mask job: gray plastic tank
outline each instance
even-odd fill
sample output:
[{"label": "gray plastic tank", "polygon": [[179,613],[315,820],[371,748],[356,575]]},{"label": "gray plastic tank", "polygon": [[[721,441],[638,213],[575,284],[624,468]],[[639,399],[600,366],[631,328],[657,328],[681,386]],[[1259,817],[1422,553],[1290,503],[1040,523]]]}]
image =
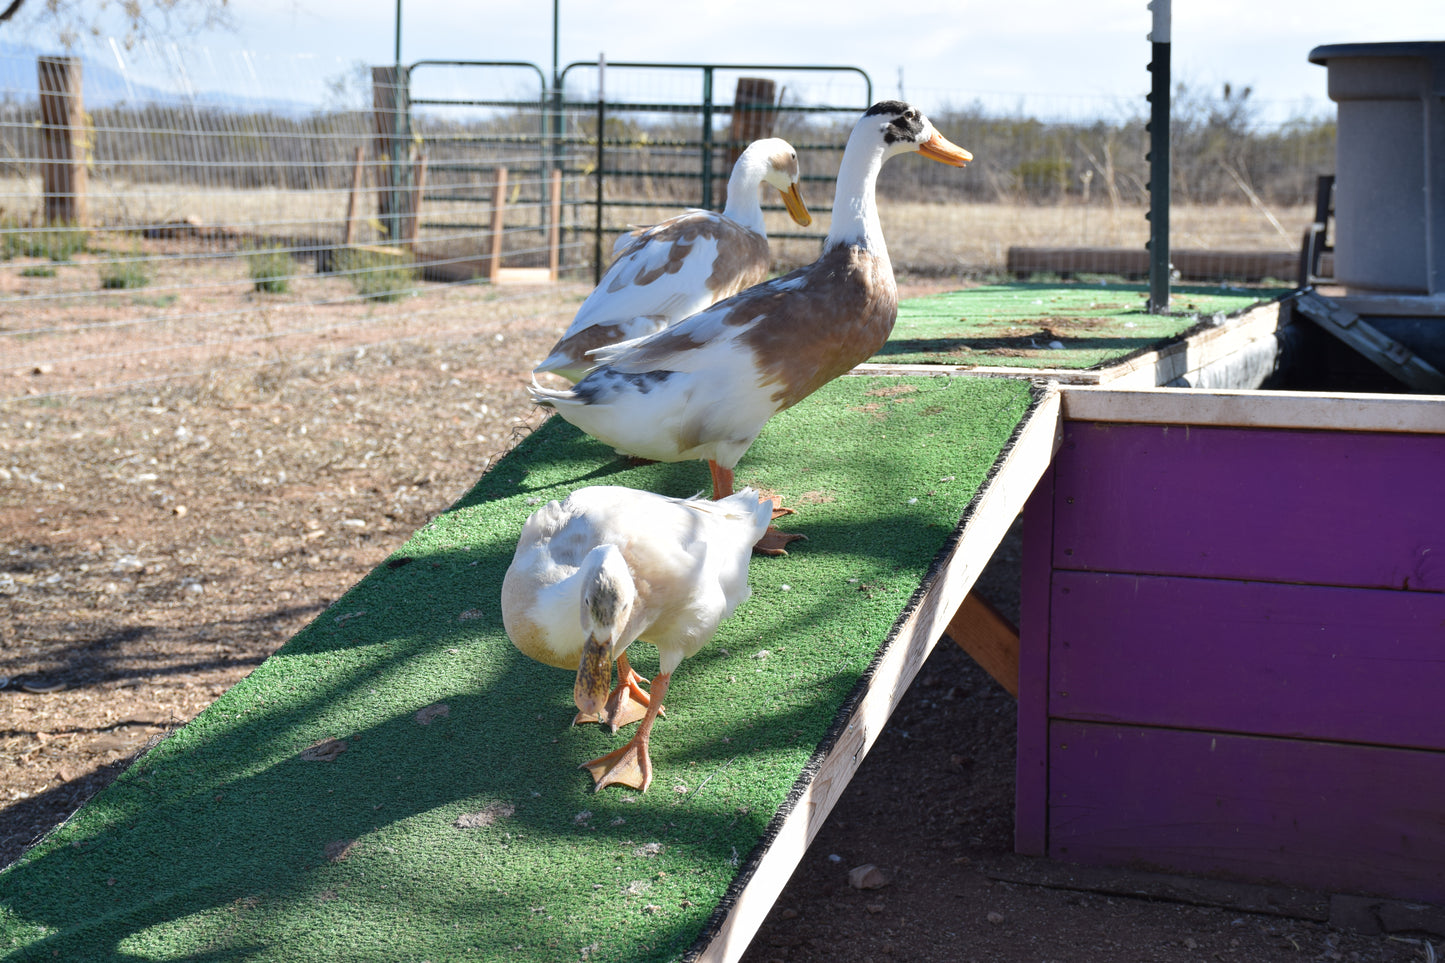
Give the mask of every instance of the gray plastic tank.
[{"label": "gray plastic tank", "polygon": [[1312,49],[1308,60],[1327,67],[1328,96],[1339,105],[1335,195],[1335,277],[1351,291],[1430,295],[1445,295],[1445,42],[1331,44]]}]

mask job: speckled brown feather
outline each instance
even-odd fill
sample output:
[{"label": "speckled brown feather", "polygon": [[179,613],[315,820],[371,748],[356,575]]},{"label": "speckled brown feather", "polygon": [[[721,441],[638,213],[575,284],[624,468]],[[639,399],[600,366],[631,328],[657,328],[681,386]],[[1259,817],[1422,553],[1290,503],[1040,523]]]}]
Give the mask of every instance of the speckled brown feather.
[{"label": "speckled brown feather", "polygon": [[[744,291],[728,302],[722,328],[743,327],[737,339],[752,351],[761,387],[776,386],[772,399],[782,411],[876,353],[886,342],[897,316],[897,290],[890,262],[851,244],[831,247],[816,262],[768,284]],[[669,357],[701,348],[690,325],[682,323],[656,335],[629,353],[620,368],[636,372],[666,367]]]},{"label": "speckled brown feather", "polygon": [[721,217],[701,212],[693,216],[681,216],[637,233],[637,240],[619,254],[619,259],[631,253],[638,244],[668,244],[668,259],[650,270],[640,272],[632,277],[617,277],[608,290],[613,291],[629,285],[645,286],[679,271],[696,243],[705,239],[713,239],[717,246],[717,256],[705,285],[718,301],[757,283],[766,276],[769,260],[769,250],[766,238]]},{"label": "speckled brown feather", "polygon": [[[583,359],[592,351],[598,348],[612,345],[628,338],[621,324],[594,324],[584,328],[573,335],[562,337],[552,349],[553,354],[564,354],[570,358]],[[656,327],[661,328],[663,322],[660,318]]]},{"label": "speckled brown feather", "polygon": [[[897,289],[890,263],[853,245],[838,245],[806,269],[810,277],[807,292],[780,291],[780,310],[766,322],[751,326],[740,339],[752,349],[763,376],[760,385],[778,385],[773,396],[782,411],[875,354],[884,345],[896,321],[898,302]],[[728,320],[743,322],[745,318],[733,313]]]}]

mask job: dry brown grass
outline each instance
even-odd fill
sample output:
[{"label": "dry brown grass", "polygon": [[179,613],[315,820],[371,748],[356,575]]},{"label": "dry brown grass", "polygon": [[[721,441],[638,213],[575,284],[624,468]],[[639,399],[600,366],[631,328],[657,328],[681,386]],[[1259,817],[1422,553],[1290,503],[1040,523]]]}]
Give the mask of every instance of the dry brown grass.
[{"label": "dry brown grass", "polygon": [[[1137,205],[1082,204],[1072,198],[1058,204],[960,202],[943,204],[886,200],[880,200],[880,213],[895,267],[902,272],[934,273],[960,271],[973,274],[1002,272],[1008,246],[1142,247],[1149,234],[1145,207]],[[194,217],[207,225],[229,225],[244,233],[306,237],[339,235],[344,222],[348,192],[218,188],[197,185],[118,184],[92,185],[90,207],[95,223],[120,226],[167,223]],[[1171,211],[1171,245],[1176,248],[1270,251],[1297,250],[1303,230],[1314,217],[1311,205],[1267,209],[1242,202],[1233,204],[1176,204]],[[490,218],[487,203],[449,204],[432,201],[425,218],[433,224]],[[534,207],[514,207],[508,213],[509,248],[534,243],[539,214]],[[675,213],[675,209],[619,206],[608,208],[606,222],[611,228],[652,223]],[[816,239],[783,239],[774,242],[776,264],[788,268],[812,261],[819,251]],[[39,209],[40,189],[37,179],[0,178],[0,194],[34,199],[30,206]],[[805,189],[815,221],[807,232],[822,237],[829,227],[831,198]],[[466,235],[465,243],[480,252],[484,239],[475,229],[434,227],[421,238],[434,245],[447,243],[447,234]],[[591,259],[591,210],[580,208],[580,239],[572,258]],[[766,214],[767,228],[773,234],[800,232],[780,209]],[[375,240],[375,225],[363,220],[358,223],[361,240]],[[12,204],[10,214],[26,219],[26,203]],[[577,268],[578,276],[591,277],[590,263]],[[374,210],[374,200],[361,207]]]},{"label": "dry brown grass", "polygon": [[[423,337],[446,340],[465,336],[497,311],[526,314],[536,309],[525,301],[558,293],[575,305],[585,295],[592,272],[588,263],[567,270],[567,281],[547,291],[477,285],[417,284],[416,294],[391,304],[366,300],[345,277],[316,274],[312,259],[296,260],[286,295],[254,292],[242,249],[232,242],[223,254],[197,238],[140,239],[117,231],[91,233],[90,250],[55,268],[53,277],[24,276],[22,270],[45,260],[19,257],[0,266],[0,334],[5,348],[0,368],[0,399],[78,389],[96,390],[164,376],[235,366],[275,365],[286,360]],[[1010,245],[1143,247],[1149,230],[1142,208],[908,203],[883,200],[880,212],[896,272],[945,283],[1002,274]],[[1174,247],[1226,250],[1292,250],[1285,235],[1299,235],[1312,213],[1305,207],[1270,212],[1283,234],[1262,211],[1246,205],[1180,206],[1173,211]],[[777,270],[788,270],[816,259],[831,216],[815,199],[813,224],[805,240],[777,236],[799,231],[781,210],[767,214]],[[224,219],[255,218],[290,195],[282,191],[230,191],[208,195],[212,216]],[[150,284],[138,290],[102,291],[101,275],[114,257],[146,257]],[[613,224],[645,223],[669,212],[654,208],[619,208]],[[589,256],[592,246],[585,238],[580,250],[568,252],[573,258]]]},{"label": "dry brown grass", "polygon": [[[899,273],[981,275],[1003,273],[1009,246],[1116,247],[1143,249],[1150,228],[1143,207],[1069,204],[1046,206],[1028,204],[899,202],[885,199],[879,201],[880,215],[894,267]],[[1271,209],[1268,214],[1247,204],[1226,205],[1176,205],[1171,212],[1171,245],[1177,249],[1296,251],[1305,226],[1314,218],[1312,206]],[[779,238],[775,235],[800,231],[782,212],[769,212],[766,219],[777,267],[786,269],[811,262],[819,254],[819,241]],[[617,208],[614,223],[646,223],[659,217],[658,210]],[[825,236],[831,220],[829,206],[810,200],[814,220],[807,232]],[[1283,233],[1275,228],[1270,216],[1282,226]]]}]

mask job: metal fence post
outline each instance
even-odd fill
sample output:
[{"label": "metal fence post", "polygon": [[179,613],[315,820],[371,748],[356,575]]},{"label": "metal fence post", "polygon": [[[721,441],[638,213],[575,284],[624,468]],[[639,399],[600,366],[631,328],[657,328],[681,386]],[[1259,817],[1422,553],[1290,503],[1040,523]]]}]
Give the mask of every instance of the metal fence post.
[{"label": "metal fence post", "polygon": [[1150,313],[1168,313],[1170,300],[1171,267],[1169,229],[1170,197],[1170,86],[1171,82],[1170,55],[1170,0],[1151,0],[1148,6],[1153,13],[1153,29],[1150,35],[1152,57],[1149,67],[1152,75],[1149,99],[1151,105],[1149,125],[1150,151],[1146,158],[1150,164],[1150,179],[1146,186],[1149,192],[1150,206],[1147,216],[1150,222],[1149,257],[1150,291],[1148,307]]},{"label": "metal fence post", "polygon": [[605,152],[604,142],[605,120],[605,106],[604,85],[605,59],[599,54],[598,67],[597,121],[596,178],[596,227],[594,235],[594,284],[600,283],[603,270],[604,188],[604,174]]},{"label": "metal fence post", "polygon": [[713,165],[712,161],[713,149],[712,137],[713,117],[713,67],[705,66],[703,72],[703,92],[701,144],[702,195],[700,207],[705,210],[711,210],[713,206]]}]

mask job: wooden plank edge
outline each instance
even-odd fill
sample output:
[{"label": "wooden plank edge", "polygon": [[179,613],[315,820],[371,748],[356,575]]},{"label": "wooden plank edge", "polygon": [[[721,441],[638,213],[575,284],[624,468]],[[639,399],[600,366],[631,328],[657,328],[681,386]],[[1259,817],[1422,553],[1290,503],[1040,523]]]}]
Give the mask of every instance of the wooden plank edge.
[{"label": "wooden plank edge", "polygon": [[1017,698],[1019,683],[1019,630],[991,605],[975,593],[971,591],[962,601],[946,629],[946,634],[1011,695]]},{"label": "wooden plank edge", "polygon": [[1038,379],[1070,384],[1095,385],[1102,383],[1104,370],[1082,369],[1029,368],[1010,366],[988,366],[909,363],[889,363],[865,362],[852,369],[851,374],[873,376],[923,376],[932,375],[1002,377]]},{"label": "wooden plank edge", "polygon": [[1226,389],[1119,388],[1114,386],[1061,386],[1063,416],[1066,420],[1155,424],[1422,433],[1433,434],[1445,433],[1445,395],[1425,395],[1273,391]]},{"label": "wooden plank edge", "polygon": [[1200,329],[1190,336],[1156,349],[1142,351],[1104,367],[1084,369],[909,363],[867,362],[854,369],[854,373],[877,375],[916,375],[937,374],[1041,378],[1072,385],[1118,385],[1122,387],[1155,387],[1188,374],[1242,349],[1253,341],[1275,334],[1282,319],[1281,299],[1257,305],[1215,327]]},{"label": "wooden plank edge", "polygon": [[1148,351],[1103,370],[1100,384],[1122,387],[1157,387],[1191,373],[1245,348],[1250,343],[1277,333],[1282,315],[1280,300],[1256,306],[1217,327],[1203,329],[1184,339],[1154,350]]},{"label": "wooden plank edge", "polygon": [[1041,395],[969,508],[953,545],[926,582],[859,684],[863,690],[849,714],[834,725],[831,744],[822,746],[765,832],[760,848],[719,906],[722,919],[709,923],[698,943],[682,957],[690,963],[733,963],[741,957],[810,844],[946,626],[946,619],[957,609],[1051,461],[1063,438],[1058,390],[1048,386]]}]

